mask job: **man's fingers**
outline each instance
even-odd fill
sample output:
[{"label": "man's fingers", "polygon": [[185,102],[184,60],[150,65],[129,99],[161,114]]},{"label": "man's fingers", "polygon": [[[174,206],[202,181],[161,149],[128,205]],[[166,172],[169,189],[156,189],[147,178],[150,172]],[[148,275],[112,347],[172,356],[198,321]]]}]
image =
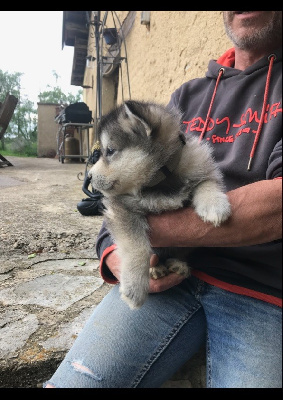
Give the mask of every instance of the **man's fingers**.
[{"label": "man's fingers", "polygon": [[158,264],[159,260],[159,257],[155,254],[153,254],[150,259],[150,267],[153,267]]},{"label": "man's fingers", "polygon": [[185,279],[182,275],[175,273],[169,273],[169,274],[163,277],[156,279],[150,279],[149,293],[154,293],[161,292],[167,290],[172,287],[179,284],[180,283]]}]

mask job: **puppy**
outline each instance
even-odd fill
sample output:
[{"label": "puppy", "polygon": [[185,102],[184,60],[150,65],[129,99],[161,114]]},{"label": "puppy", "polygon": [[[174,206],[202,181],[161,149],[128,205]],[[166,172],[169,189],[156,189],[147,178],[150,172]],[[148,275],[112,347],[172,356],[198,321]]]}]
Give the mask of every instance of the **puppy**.
[{"label": "puppy", "polygon": [[[181,133],[181,116],[178,110],[170,110],[159,104],[136,101],[127,101],[101,118],[98,130],[101,154],[99,159],[89,171],[88,175],[93,187],[104,195],[105,215],[107,225],[116,244],[121,261],[120,293],[123,300],[133,309],[141,307],[148,295],[150,271],[150,257],[153,252],[148,238],[149,230],[146,217],[148,213],[160,213],[167,210],[174,210],[190,205],[203,220],[217,227],[230,216],[230,205],[223,186],[221,173],[212,157],[212,151],[207,143],[199,143],[198,139],[192,136],[185,139]],[[159,256],[162,265],[151,270],[151,274],[155,279],[171,271],[189,276],[189,268],[187,264],[187,254],[179,259],[180,255],[188,250],[181,248],[153,249]]]}]

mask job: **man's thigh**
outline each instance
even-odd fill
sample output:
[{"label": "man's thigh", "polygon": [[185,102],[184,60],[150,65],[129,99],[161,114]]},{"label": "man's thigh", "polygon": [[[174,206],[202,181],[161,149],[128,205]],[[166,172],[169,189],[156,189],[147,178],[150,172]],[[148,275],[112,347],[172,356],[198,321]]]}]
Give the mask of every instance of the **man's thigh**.
[{"label": "man's thigh", "polygon": [[208,290],[202,297],[202,302],[207,319],[208,331],[207,366],[207,387],[220,388],[273,388],[282,387],[282,309],[278,307],[262,301],[245,296],[234,294],[212,286],[208,286]]},{"label": "man's thigh", "polygon": [[55,387],[76,388],[120,388],[143,387],[159,387],[164,381],[168,379],[195,353],[205,341],[206,331],[205,317],[201,305],[189,292],[188,284],[184,283],[165,292],[150,295],[142,307],[136,310],[131,310],[126,303],[121,300],[118,285],[113,288],[96,308],[63,361],[49,382]]}]

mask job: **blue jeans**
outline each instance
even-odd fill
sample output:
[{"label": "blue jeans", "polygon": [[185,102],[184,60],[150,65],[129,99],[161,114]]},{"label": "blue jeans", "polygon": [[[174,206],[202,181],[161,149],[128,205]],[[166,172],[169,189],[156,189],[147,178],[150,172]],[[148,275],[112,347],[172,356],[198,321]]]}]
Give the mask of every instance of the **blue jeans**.
[{"label": "blue jeans", "polygon": [[52,377],[49,382],[56,387],[65,388],[154,388],[159,387],[168,379],[205,344],[207,357],[207,388],[282,388],[282,376],[281,308],[255,299],[228,292],[191,277],[183,281],[180,285],[158,294],[150,294],[145,304],[139,310],[132,310],[120,298],[118,285],[114,286],[94,311],[63,361]]}]

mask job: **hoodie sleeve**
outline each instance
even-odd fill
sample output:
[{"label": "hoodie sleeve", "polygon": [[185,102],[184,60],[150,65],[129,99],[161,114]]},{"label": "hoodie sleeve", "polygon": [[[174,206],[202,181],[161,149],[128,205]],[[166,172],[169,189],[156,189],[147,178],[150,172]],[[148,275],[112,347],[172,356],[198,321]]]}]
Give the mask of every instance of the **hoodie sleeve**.
[{"label": "hoodie sleeve", "polygon": [[116,247],[114,242],[104,220],[96,241],[96,252],[98,257],[100,261],[99,270],[102,277],[106,282],[112,284],[116,284],[118,281],[114,275],[110,271],[105,262],[106,256],[112,252]]},{"label": "hoodie sleeve", "polygon": [[275,146],[270,156],[268,163],[268,167],[266,173],[266,179],[271,179],[282,178],[282,138]]}]

